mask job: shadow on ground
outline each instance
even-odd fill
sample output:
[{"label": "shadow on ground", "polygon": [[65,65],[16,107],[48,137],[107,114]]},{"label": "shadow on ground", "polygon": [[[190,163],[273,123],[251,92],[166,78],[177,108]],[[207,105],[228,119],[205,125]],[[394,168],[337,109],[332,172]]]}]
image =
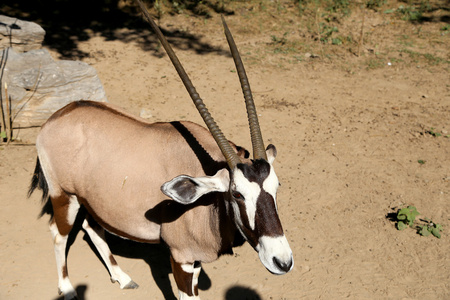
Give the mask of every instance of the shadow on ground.
[{"label": "shadow on ground", "polygon": [[[176,300],[169,277],[172,272],[170,261],[170,252],[168,248],[165,244],[149,244],[136,242],[118,237],[105,231],[106,240],[113,255],[142,260],[148,264],[153,279],[162,293],[165,299],[170,300]],[[83,234],[83,240],[87,242],[92,250],[105,267],[105,276],[107,276],[107,268],[102,259],[95,246],[91,241],[87,233],[82,230],[82,223],[86,216],[86,212],[83,206],[78,214],[73,228],[69,235],[68,246],[66,251],[66,255],[70,255],[70,249],[79,233]],[[208,290],[211,286],[211,280],[202,268],[199,278],[198,286],[199,290]],[[88,287],[84,285],[75,287],[80,300],[85,299],[85,294]],[[64,299],[60,297],[55,300]],[[132,274],[128,274],[132,277]]]},{"label": "shadow on ground", "polygon": [[[166,300],[176,300],[177,298],[173,292],[177,288],[172,286],[169,276],[172,272],[170,261],[170,252],[168,248],[164,243],[160,244],[149,244],[136,242],[118,237],[105,231],[107,242],[113,255],[142,260],[148,264],[152,277]],[[79,233],[83,234],[83,240],[88,243],[91,249],[104,265],[105,269],[105,276],[107,276],[107,268],[102,259],[95,246],[91,241],[87,233],[82,230],[82,223],[86,216],[86,210],[82,207],[76,219],[73,229],[69,235],[68,246],[66,250],[66,255],[70,255],[70,249]],[[234,286],[229,288],[224,296],[223,300],[260,300],[262,299],[258,293],[250,288],[242,286]],[[210,289],[212,285],[212,281],[202,267],[199,278],[198,285],[200,292]],[[85,300],[88,286],[84,285],[80,285],[75,287],[79,300]],[[54,299],[61,300],[65,298],[61,296]],[[215,279],[220,281],[220,278]],[[129,275],[133,278],[132,274]]]},{"label": "shadow on ground", "polygon": [[[108,40],[119,40],[125,43],[138,41],[144,50],[150,51],[157,56],[163,56],[155,35],[151,31],[149,25],[144,21],[138,8],[133,1],[106,0],[100,1],[81,0],[77,1],[63,0],[45,0],[39,1],[17,0],[3,0],[0,6],[0,13],[8,16],[38,23],[46,32],[44,46],[56,50],[63,59],[81,59],[85,57],[89,57],[89,53],[80,50],[78,46],[80,42],[89,40],[93,35],[99,35]],[[229,53],[202,41],[200,36],[180,31],[176,25],[173,30],[161,30],[174,48],[193,49],[199,54],[212,52],[216,52],[221,55]],[[149,7],[153,7],[153,1],[146,1]]]}]

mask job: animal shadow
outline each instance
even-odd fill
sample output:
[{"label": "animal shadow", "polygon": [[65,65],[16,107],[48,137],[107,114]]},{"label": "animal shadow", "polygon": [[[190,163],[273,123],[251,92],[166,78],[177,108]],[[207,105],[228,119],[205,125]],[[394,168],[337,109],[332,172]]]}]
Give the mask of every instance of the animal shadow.
[{"label": "animal shadow", "polygon": [[[165,244],[152,244],[140,243],[124,239],[106,232],[105,233],[106,240],[111,250],[112,254],[119,256],[135,259],[143,259],[148,265],[153,278],[158,287],[161,291],[165,299],[170,300],[176,300],[177,298],[173,292],[169,276],[172,271],[170,261],[170,252],[168,248]],[[69,236],[68,248],[73,244],[80,230],[84,233],[83,238],[88,244],[100,261],[106,266],[96,248],[89,238],[88,234],[83,231],[81,225],[85,215],[82,213],[78,215],[73,229]],[[199,290],[208,290],[211,286],[211,281],[209,277],[202,268],[199,278],[198,285]],[[87,287],[83,285],[76,288],[80,300],[84,300]],[[56,299],[59,300],[64,298],[62,296]],[[68,249],[66,254],[70,251]],[[128,274],[132,277],[132,274]]]},{"label": "animal shadow", "polygon": [[226,294],[225,295],[225,300],[260,300],[262,299],[258,293],[252,289],[248,288],[249,287],[238,286],[234,286],[227,290]]}]

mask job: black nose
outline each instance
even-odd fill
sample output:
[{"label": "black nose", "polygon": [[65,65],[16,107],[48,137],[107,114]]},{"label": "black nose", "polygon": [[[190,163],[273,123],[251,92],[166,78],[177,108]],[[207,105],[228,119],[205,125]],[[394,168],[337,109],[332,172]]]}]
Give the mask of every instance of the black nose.
[{"label": "black nose", "polygon": [[292,266],[293,261],[291,259],[286,263],[279,260],[275,257],[273,259],[274,264],[281,270],[287,273],[288,272],[289,272]]}]

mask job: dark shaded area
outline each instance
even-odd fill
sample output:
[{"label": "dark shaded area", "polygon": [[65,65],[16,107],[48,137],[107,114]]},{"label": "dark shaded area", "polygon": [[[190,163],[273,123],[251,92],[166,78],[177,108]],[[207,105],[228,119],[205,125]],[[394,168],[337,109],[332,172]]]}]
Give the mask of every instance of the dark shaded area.
[{"label": "dark shaded area", "polygon": [[202,196],[192,204],[182,204],[174,201],[170,199],[165,200],[159,203],[145,213],[145,217],[150,221],[157,224],[170,223],[175,221],[182,215],[188,211],[198,206],[208,206],[212,205],[216,206],[220,197],[217,192],[212,192]]},{"label": "dark shaded area", "polygon": [[[149,244],[136,242],[118,237],[105,231],[106,240],[113,255],[116,255],[133,259],[139,259],[145,261],[149,266],[153,279],[163,294],[165,299],[175,300],[177,299],[172,290],[172,286],[168,275],[172,273],[170,261],[170,252],[168,248],[164,243],[158,244]],[[103,264],[105,268],[105,276],[109,276],[107,268],[102,259],[95,246],[91,241],[88,234],[82,230],[82,225],[87,213],[86,209],[82,206],[78,214],[73,228],[69,235],[66,251],[66,255],[69,255],[69,251],[80,231],[84,233],[83,238],[89,245],[93,252]],[[202,268],[199,279],[198,286],[200,290],[208,290],[211,286],[211,280]],[[85,299],[84,295],[87,289],[87,286],[78,286],[76,289],[80,300]],[[147,283],[137,282],[137,284],[144,285]],[[113,288],[120,288],[117,283]],[[132,271],[128,275],[133,278]],[[63,297],[58,297],[57,300],[63,299]],[[55,278],[57,276],[55,271]]]},{"label": "dark shaded area", "polygon": [[[170,261],[170,252],[168,248],[165,244],[145,244],[123,239],[119,237],[109,234],[107,234],[106,238],[111,250],[113,254],[134,259],[143,259],[149,266],[153,279],[163,294],[165,299],[177,299],[172,290],[171,281],[170,283],[169,275],[172,271]],[[208,290],[211,286],[211,280],[202,268],[200,275],[198,285],[200,290]],[[128,274],[132,277],[132,274]],[[89,238],[85,235],[87,239]]]},{"label": "dark shaded area", "polygon": [[223,168],[227,168],[227,161],[220,161],[220,162],[213,160],[209,154],[202,146],[195,137],[184,125],[177,121],[171,123],[171,125],[180,133],[191,148],[196,156],[200,162],[202,166],[203,170],[207,176],[213,176],[219,170]]},{"label": "dark shaded area", "polygon": [[260,295],[257,292],[250,288],[240,286],[236,286],[227,290],[227,291],[225,295],[225,300],[260,300],[262,299]]},{"label": "dark shaded area", "polygon": [[[71,59],[80,59],[91,55],[78,48],[78,43],[89,40],[93,35],[99,35],[108,40],[119,40],[125,43],[138,41],[144,50],[152,51],[154,55],[160,56],[164,55],[159,48],[159,43],[148,25],[143,19],[134,1],[109,0],[95,1],[81,0],[77,1],[63,0],[42,0],[38,1],[18,0],[3,0],[0,4],[0,13],[8,16],[38,23],[47,32],[43,43],[46,47],[56,50],[62,58]],[[216,52],[221,55],[228,55],[228,52],[200,41],[200,36],[180,31],[175,28],[171,30],[162,30],[173,47],[183,49],[193,49],[199,54],[211,52]],[[189,4],[186,8],[195,11],[193,4],[201,1],[184,1]],[[227,14],[232,14],[232,12],[227,12],[220,8],[211,6],[214,11]],[[153,7],[154,1],[145,1],[148,7]],[[156,20],[157,15],[153,14]]]},{"label": "dark shaded area", "polygon": [[391,222],[397,222],[397,213],[399,212],[393,212],[386,214],[386,219],[390,221]]},{"label": "dark shaded area", "polygon": [[53,207],[49,195],[48,196],[49,190],[48,185],[41,167],[39,157],[37,157],[36,162],[35,170],[34,170],[29,189],[27,194],[28,198],[29,198],[36,188],[42,191],[41,201],[43,205],[42,209],[39,215],[39,218],[46,214],[50,215],[50,219],[52,219],[54,214]]},{"label": "dark shaded area", "polygon": [[[401,2],[405,3],[403,10],[399,10],[399,13],[407,19],[414,23],[440,22],[445,22],[450,24],[450,4],[450,0],[442,1],[426,1],[418,0],[414,1],[408,0],[402,0]],[[435,16],[426,16],[423,14],[433,13],[440,10],[445,11],[449,13],[449,14],[442,15],[437,17]]]}]

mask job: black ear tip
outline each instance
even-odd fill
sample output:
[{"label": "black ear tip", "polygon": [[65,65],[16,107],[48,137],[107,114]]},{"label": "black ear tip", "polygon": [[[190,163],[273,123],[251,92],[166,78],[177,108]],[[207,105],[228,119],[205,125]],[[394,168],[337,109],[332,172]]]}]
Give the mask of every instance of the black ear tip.
[{"label": "black ear tip", "polygon": [[277,152],[276,148],[273,144],[269,144],[266,149],[266,153],[269,152],[271,152],[271,156],[275,158],[277,156]]},{"label": "black ear tip", "polygon": [[273,144],[269,144],[266,149],[266,151],[269,150],[275,151],[276,153],[276,148]]}]

